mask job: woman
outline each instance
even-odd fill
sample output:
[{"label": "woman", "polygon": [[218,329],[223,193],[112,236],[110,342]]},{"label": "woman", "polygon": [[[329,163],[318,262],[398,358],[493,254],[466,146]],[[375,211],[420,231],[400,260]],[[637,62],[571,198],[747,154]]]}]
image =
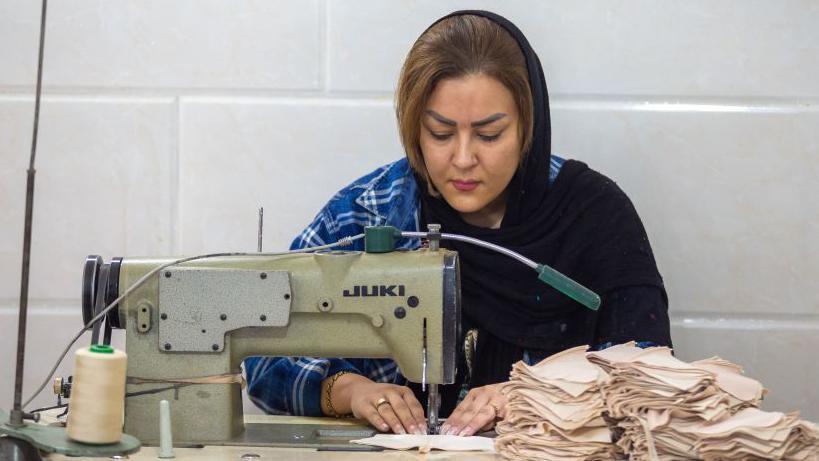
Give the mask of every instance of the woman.
[{"label": "woman", "polygon": [[[398,126],[407,157],[365,176],[338,193],[294,242],[293,248],[318,245],[362,232],[365,225],[391,225],[407,231],[426,229],[426,223],[440,223],[445,232],[469,235],[505,246],[553,267],[602,295],[600,311],[592,311],[538,281],[530,269],[508,258],[467,244],[443,241],[442,246],[459,251],[462,277],[463,331],[468,332],[455,385],[441,387],[441,416],[449,416],[440,433],[470,435],[489,428],[504,415],[506,402],[495,384],[507,380],[512,364],[520,359],[532,363],[572,346],[587,344],[597,348],[634,339],[642,345],[670,345],[667,298],[643,227],[628,197],[610,180],[579,162],[551,156],[548,96],[540,61],[520,31],[505,18],[483,11],[460,11],[440,19],[422,34],[411,49],[401,72],[396,99]],[[352,415],[365,419],[382,431],[424,433],[424,410],[419,401],[426,401],[417,385],[409,389],[394,362],[387,360],[252,357],[246,360],[250,396],[264,411],[311,415]],[[417,248],[417,241],[403,241],[404,248]]]}]

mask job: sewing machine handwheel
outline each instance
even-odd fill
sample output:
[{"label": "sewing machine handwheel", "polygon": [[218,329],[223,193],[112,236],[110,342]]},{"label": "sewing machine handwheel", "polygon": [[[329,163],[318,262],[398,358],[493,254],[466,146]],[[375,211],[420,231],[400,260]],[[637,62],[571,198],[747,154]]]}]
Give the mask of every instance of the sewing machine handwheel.
[{"label": "sewing machine handwheel", "polygon": [[[119,297],[119,279],[122,257],[113,257],[110,263],[110,269],[107,289],[105,295],[105,304],[108,305]],[[113,328],[120,329],[124,328],[120,325],[119,316],[119,306],[115,306],[107,315],[108,323]]]},{"label": "sewing machine handwheel", "polygon": [[[82,305],[83,323],[87,325],[94,316],[95,304],[98,290],[97,283],[100,270],[104,264],[103,258],[98,255],[89,255],[86,259],[83,272],[82,291]],[[118,297],[119,293],[119,274],[122,258],[118,257],[111,260],[108,284],[103,291],[102,295],[105,296],[105,304],[107,305]],[[121,328],[119,321],[118,307],[114,307],[107,315],[109,324],[114,328]]]},{"label": "sewing machine handwheel", "polygon": [[97,280],[99,275],[100,269],[103,264],[103,258],[98,255],[89,255],[85,261],[83,273],[82,292],[82,304],[83,324],[88,324],[93,317],[95,301],[96,299]]}]

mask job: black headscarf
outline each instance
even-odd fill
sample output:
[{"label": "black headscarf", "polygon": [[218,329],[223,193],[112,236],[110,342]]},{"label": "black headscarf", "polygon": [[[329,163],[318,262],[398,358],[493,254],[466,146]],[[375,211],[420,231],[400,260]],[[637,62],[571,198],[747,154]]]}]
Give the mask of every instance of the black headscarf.
[{"label": "black headscarf", "polygon": [[[503,27],[517,42],[525,58],[534,106],[534,129],[531,147],[509,185],[506,211],[499,229],[487,229],[470,225],[443,199],[428,195],[426,187],[420,187],[422,229],[429,223],[441,223],[442,232],[464,234],[495,243],[516,251],[537,262],[548,264],[601,295],[605,308],[606,294],[620,288],[634,286],[655,286],[662,290],[662,283],[642,224],[631,202],[614,182],[577,161],[566,161],[553,185],[549,185],[551,145],[549,102],[545,80],[539,59],[520,30],[505,18],[491,12],[470,10],[453,13],[435,22],[454,16],[473,15],[487,18]],[[521,359],[522,349],[542,351],[547,355],[575,345],[594,344],[599,311],[592,311],[538,280],[533,270],[512,259],[473,245],[443,240],[442,246],[459,252],[462,278],[463,330],[475,328],[479,331],[476,369],[472,377],[472,385],[482,385],[506,379],[512,363]]]}]

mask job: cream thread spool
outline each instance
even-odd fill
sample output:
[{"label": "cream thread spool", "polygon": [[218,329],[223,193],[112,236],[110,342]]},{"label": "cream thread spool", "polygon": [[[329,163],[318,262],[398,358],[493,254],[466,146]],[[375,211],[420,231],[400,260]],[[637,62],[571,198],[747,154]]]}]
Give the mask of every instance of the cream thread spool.
[{"label": "cream thread spool", "polygon": [[121,440],[124,417],[124,406],[127,357],[124,352],[105,345],[92,345],[91,347],[78,350],[75,355],[74,376],[67,423],[67,434],[70,439],[80,442],[92,444],[104,444],[117,443]]}]

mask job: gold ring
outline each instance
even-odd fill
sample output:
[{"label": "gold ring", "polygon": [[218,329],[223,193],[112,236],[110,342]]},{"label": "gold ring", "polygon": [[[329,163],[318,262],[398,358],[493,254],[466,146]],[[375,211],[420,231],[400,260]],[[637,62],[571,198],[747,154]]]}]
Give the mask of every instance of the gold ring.
[{"label": "gold ring", "polygon": [[387,399],[382,397],[376,402],[375,407],[377,409],[382,405],[387,404],[385,405],[390,405],[390,403]]},{"label": "gold ring", "polygon": [[500,412],[500,410],[497,405],[497,404],[490,402],[488,404],[494,411],[496,416],[498,416]]},{"label": "gold ring", "polygon": [[500,410],[496,403],[489,402],[488,405],[493,408],[494,412],[494,417],[495,421],[499,421],[503,418],[500,417]]}]

